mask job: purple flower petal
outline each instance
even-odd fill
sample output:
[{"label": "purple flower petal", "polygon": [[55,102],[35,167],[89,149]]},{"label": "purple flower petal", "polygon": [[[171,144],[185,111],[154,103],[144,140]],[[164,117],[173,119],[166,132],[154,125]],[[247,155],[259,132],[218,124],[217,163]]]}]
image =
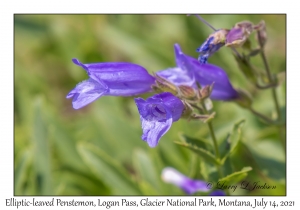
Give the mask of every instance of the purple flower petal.
[{"label": "purple flower petal", "polygon": [[179,43],[174,45],[175,57],[177,67],[173,68],[171,68],[157,72],[158,75],[168,80],[173,83],[173,84],[178,86],[181,85],[185,85],[190,86],[196,88],[196,86],[194,74],[192,70],[192,67],[189,61],[186,57],[181,50]]},{"label": "purple flower petal", "polygon": [[78,109],[81,108],[94,101],[106,93],[107,89],[107,86],[103,85],[92,79],[88,79],[78,84],[67,96],[67,98],[73,98],[72,104],[74,109]]},{"label": "purple flower petal", "polygon": [[170,183],[175,185],[182,189],[183,190],[188,194],[192,194],[198,191],[206,192],[210,190],[207,186],[207,183],[201,180],[193,180],[187,177],[179,172],[173,168],[169,167],[166,167],[162,172],[162,178],[166,183]]},{"label": "purple flower petal", "polygon": [[131,96],[140,94],[145,93],[151,91],[151,85],[154,84],[155,79],[143,67],[136,64],[121,62],[94,63],[88,64],[82,64],[78,59],[73,59],[74,63],[84,68],[87,72],[90,77],[97,81],[102,80],[109,88],[109,92],[105,95],[118,96]]},{"label": "purple flower petal", "polygon": [[238,92],[233,88],[225,71],[221,68],[217,66],[210,64],[201,64],[195,59],[191,57],[189,57],[190,62],[194,65],[193,69],[195,74],[196,81],[200,83],[201,86],[211,85],[213,82],[214,84],[213,90],[210,97],[214,100],[230,100],[234,99],[238,97]]},{"label": "purple flower petal", "polygon": [[171,94],[172,93],[165,93],[157,94],[145,100],[141,98],[136,98],[135,101],[139,111],[143,132],[142,139],[147,142],[150,147],[156,147],[160,139],[170,128],[173,122],[179,120],[184,108],[184,106],[181,100]]},{"label": "purple flower petal", "polygon": [[247,38],[245,37],[244,32],[242,28],[234,28],[230,30],[226,37],[226,44],[228,44],[233,43],[237,41],[241,41]]},{"label": "purple flower petal", "polygon": [[157,72],[155,73],[158,75],[164,78],[173,83],[173,84],[177,86],[182,85],[193,86],[194,82],[195,83],[193,79],[191,79],[191,77],[183,72],[181,68],[177,67],[173,68],[171,68]]},{"label": "purple flower petal", "polygon": [[246,41],[253,30],[253,25],[251,22],[247,21],[243,21],[236,24],[228,33],[226,37],[226,46],[235,47],[239,47],[243,45]]}]

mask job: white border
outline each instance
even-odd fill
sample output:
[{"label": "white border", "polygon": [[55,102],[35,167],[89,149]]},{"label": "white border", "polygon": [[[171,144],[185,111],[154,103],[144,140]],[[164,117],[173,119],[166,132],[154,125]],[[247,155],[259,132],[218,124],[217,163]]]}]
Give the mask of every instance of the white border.
[{"label": "white border", "polygon": [[[296,206],[300,206],[296,198],[298,189],[298,179],[299,167],[297,154],[299,154],[299,135],[297,131],[299,126],[298,119],[300,107],[299,100],[299,67],[298,63],[299,59],[299,23],[298,6],[291,1],[267,1],[255,0],[243,2],[239,0],[229,1],[203,1],[199,0],[195,1],[159,1],[155,0],[149,1],[132,0],[114,1],[79,1],[81,2],[56,0],[48,1],[35,1],[31,0],[23,1],[4,1],[0,2],[1,18],[0,17],[1,30],[0,34],[1,58],[2,62],[0,74],[1,79],[0,86],[0,93],[1,101],[0,116],[1,144],[0,149],[1,171],[0,187],[1,191],[0,203],[1,209],[7,209],[12,207],[5,207],[5,199],[13,197],[13,125],[13,36],[13,14],[18,13],[126,13],[180,13],[184,14],[199,13],[287,13],[287,67],[289,70],[287,72],[287,96],[288,102],[287,117],[288,121],[287,134],[287,197],[265,197],[266,200],[296,200]],[[99,197],[74,197],[74,199],[83,200],[97,200]],[[249,200],[258,199],[262,197],[237,197],[237,199]],[[120,199],[123,197],[100,197],[104,200]],[[128,197],[128,199],[136,199],[138,202],[143,197]],[[65,208],[72,209],[75,207],[55,207],[60,209]],[[72,197],[62,197],[62,199],[72,199]],[[159,199],[166,199],[169,197],[157,197]],[[231,197],[227,200],[234,200],[236,197]],[[38,200],[42,200],[45,198],[39,197]],[[30,197],[24,197],[26,200]],[[155,199],[156,197],[151,197],[151,199]],[[126,207],[119,207],[123,209]]]}]

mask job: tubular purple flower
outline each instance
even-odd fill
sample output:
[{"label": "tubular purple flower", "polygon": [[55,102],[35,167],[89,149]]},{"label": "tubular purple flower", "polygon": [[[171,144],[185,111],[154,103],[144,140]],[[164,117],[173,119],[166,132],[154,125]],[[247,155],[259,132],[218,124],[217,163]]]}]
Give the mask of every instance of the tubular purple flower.
[{"label": "tubular purple flower", "polygon": [[[206,192],[210,191],[210,186],[205,181],[199,180],[194,180],[182,174],[175,169],[171,167],[167,167],[163,169],[161,177],[164,182],[173,184],[182,189],[185,193],[190,195],[195,193],[198,192]],[[215,196],[221,196],[226,194],[221,190],[217,190],[212,192],[208,195]]]},{"label": "tubular purple flower", "polygon": [[225,71],[221,68],[217,66],[210,64],[201,64],[195,59],[191,57],[187,57],[193,65],[193,69],[196,81],[203,87],[203,86],[210,85],[214,82],[214,86],[211,94],[210,97],[213,100],[225,100],[223,101],[232,100],[238,98],[239,96],[238,92],[235,90],[230,82],[228,77]]},{"label": "tubular purple flower", "polygon": [[179,120],[184,109],[184,106],[180,99],[179,99],[170,93],[165,92],[163,93],[157,94],[145,100],[141,98],[136,98],[135,102],[138,108],[139,113],[143,131],[142,139],[147,142],[150,147],[156,147],[160,139],[171,127],[172,123]]},{"label": "tubular purple flower", "polygon": [[164,182],[173,184],[177,186],[183,190],[188,194],[192,194],[198,191],[205,192],[209,191],[210,190],[207,186],[207,183],[201,180],[194,180],[187,177],[179,172],[173,168],[169,167],[163,169],[161,177]]},{"label": "tubular purple flower", "polygon": [[88,64],[82,64],[78,59],[72,59],[73,63],[77,65],[82,67],[87,73],[90,78],[78,84],[67,96],[67,98],[73,98],[73,108],[78,109],[83,107],[99,98],[104,95],[117,96],[132,96],[152,91],[151,90],[151,85],[153,85],[155,81],[154,77],[148,74],[147,70],[140,66],[136,64],[121,62],[94,63]]},{"label": "tubular purple flower", "polygon": [[179,44],[174,44],[176,61],[178,67],[165,70],[157,72],[159,76],[163,77],[176,85],[187,85],[196,88],[196,82],[200,83],[201,87],[215,83],[210,97],[214,100],[230,100],[234,99],[238,97],[238,92],[233,88],[225,71],[219,67],[211,64],[200,64],[197,59],[184,54],[181,50]]}]

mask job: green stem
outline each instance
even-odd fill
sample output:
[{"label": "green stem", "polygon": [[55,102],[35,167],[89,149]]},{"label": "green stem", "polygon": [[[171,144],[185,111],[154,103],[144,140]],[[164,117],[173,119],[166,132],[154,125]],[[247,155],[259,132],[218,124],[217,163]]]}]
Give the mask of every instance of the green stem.
[{"label": "green stem", "polygon": [[[213,127],[211,122],[209,122],[207,123],[210,131],[211,136],[213,141],[215,152],[216,155],[219,160],[220,156],[220,155],[218,147],[216,138]],[[203,110],[205,114],[209,114],[203,101],[201,102],[203,109]]]},{"label": "green stem", "polygon": [[277,83],[264,85],[259,85],[261,84],[256,83],[256,87],[259,89],[263,89],[261,90],[266,89],[272,88],[275,87],[273,88],[277,87],[278,84]]},{"label": "green stem", "polygon": [[[263,47],[260,53],[264,64],[265,68],[268,78],[270,84],[273,84],[274,83],[270,70],[266,57],[264,51]],[[274,87],[270,90],[272,90],[272,95],[275,105],[276,108],[278,121],[279,121],[281,117],[279,104],[277,96],[275,87]]]},{"label": "green stem", "polygon": [[207,123],[210,131],[211,136],[213,140],[214,147],[217,158],[220,158],[219,150],[218,147],[217,142],[214,131],[213,127],[211,122],[209,122]]},{"label": "green stem", "polygon": [[[220,155],[217,142],[215,134],[212,123],[210,122],[207,123],[209,128],[210,132],[213,142],[215,153],[216,157],[219,159],[220,159]],[[221,169],[221,166],[219,165],[217,165],[217,168],[218,174],[220,178],[224,177],[223,173]],[[203,101],[202,100],[201,104],[203,108],[203,110],[205,114],[209,114]]]},{"label": "green stem", "polygon": [[267,122],[271,124],[276,124],[277,121],[275,121],[268,117],[258,112],[251,107],[251,108],[248,109],[255,115],[261,118]]},{"label": "green stem", "polygon": [[[259,40],[261,48],[262,48],[261,53],[261,55],[265,68],[268,78],[270,84],[274,83],[270,70],[266,57],[264,51],[263,46],[261,40]],[[277,122],[279,122],[281,121],[281,117],[280,108],[277,95],[276,92],[276,87],[272,87],[271,92],[272,90],[272,96],[275,104],[277,115]],[[280,139],[282,143],[284,150],[285,152],[286,150],[286,143],[285,136],[283,134],[282,127],[279,127],[280,137]]]}]

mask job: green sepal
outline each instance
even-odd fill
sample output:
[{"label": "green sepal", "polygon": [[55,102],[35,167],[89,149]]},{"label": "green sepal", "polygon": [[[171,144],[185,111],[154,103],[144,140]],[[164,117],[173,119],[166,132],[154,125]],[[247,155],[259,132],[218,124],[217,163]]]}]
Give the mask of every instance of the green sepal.
[{"label": "green sepal", "polygon": [[204,115],[198,114],[195,113],[190,115],[189,119],[195,120],[199,120],[203,122],[203,123],[207,123],[211,121],[214,117],[215,116],[215,112],[212,113],[208,115]]}]

